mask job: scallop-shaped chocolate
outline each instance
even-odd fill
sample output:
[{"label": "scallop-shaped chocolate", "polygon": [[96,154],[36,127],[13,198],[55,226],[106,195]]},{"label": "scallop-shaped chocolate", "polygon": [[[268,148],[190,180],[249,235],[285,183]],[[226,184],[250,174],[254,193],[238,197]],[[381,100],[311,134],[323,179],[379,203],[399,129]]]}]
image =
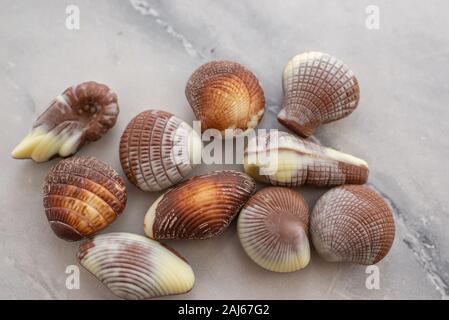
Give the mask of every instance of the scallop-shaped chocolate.
[{"label": "scallop-shaped chocolate", "polygon": [[367,181],[369,171],[367,163],[363,160],[347,154],[328,148],[297,137],[291,134],[276,131],[262,136],[255,136],[249,140],[244,159],[244,166],[246,173],[259,181],[277,186],[296,187],[306,184],[317,186],[333,186],[345,184],[362,184]]},{"label": "scallop-shaped chocolate", "polygon": [[243,248],[252,260],[265,269],[277,272],[291,272],[299,270],[307,266],[310,259],[310,250],[308,237],[309,215],[309,209],[301,194],[289,189],[278,187],[269,187],[257,192],[245,205],[238,216],[238,234]]},{"label": "scallop-shaped chocolate", "polygon": [[284,92],[283,107],[278,116],[278,120],[289,129],[304,137],[309,137],[318,126],[346,117],[355,110],[359,102],[360,92],[358,82],[354,74],[348,66],[338,59],[328,54],[319,52],[306,52],[293,57],[284,68],[283,77],[283,88]]},{"label": "scallop-shaped chocolate", "polygon": [[93,157],[76,156],[62,160],[50,169],[43,186],[43,202],[46,215],[52,229],[57,236],[67,241],[76,241],[89,236],[107,227],[125,209],[127,194],[124,179],[108,164]]},{"label": "scallop-shaped chocolate", "polygon": [[377,193],[367,186],[345,185],[330,190],[319,199],[312,212],[310,228],[313,244],[319,255],[327,261],[336,262],[348,262],[365,265],[375,264],[384,258],[392,246],[395,234],[395,225],[392,210],[386,201]]},{"label": "scallop-shaped chocolate", "polygon": [[13,151],[12,156],[19,159],[30,158],[37,162],[44,162],[56,156],[67,157],[77,152],[81,147],[90,142],[98,140],[111,128],[115,125],[119,112],[116,94],[106,85],[90,81],[73,86],[67,89],[60,95],[53,100],[47,110],[39,116],[35,122],[31,131]]},{"label": "scallop-shaped chocolate", "polygon": [[228,170],[230,171],[218,171],[203,175],[194,177],[169,190],[155,201],[146,214],[144,221],[144,229],[147,236],[153,239],[206,239],[217,235],[223,232],[255,190],[255,181],[244,173]]},{"label": "scallop-shaped chocolate", "polygon": [[194,167],[201,159],[201,138],[188,124],[170,113],[158,110],[148,110],[142,112],[132,119],[122,135],[120,143],[120,159],[123,170],[130,181],[143,191],[159,191],[167,188],[181,181]]},{"label": "scallop-shaped chocolate", "polygon": [[81,245],[77,254],[80,264],[90,272],[116,295],[124,299],[144,299],[185,293],[193,289],[195,277],[191,267],[178,253],[169,247],[143,236],[127,233],[110,233],[96,236]]},{"label": "scallop-shaped chocolate", "polygon": [[195,114],[197,119],[201,121],[202,132],[208,129],[216,129],[223,133],[227,129],[233,129],[235,135],[243,133],[249,129],[255,128],[263,116],[265,105],[265,100],[263,91],[256,76],[246,68],[238,63],[230,61],[213,61],[203,65],[194,72],[189,79],[185,90],[187,99]]}]

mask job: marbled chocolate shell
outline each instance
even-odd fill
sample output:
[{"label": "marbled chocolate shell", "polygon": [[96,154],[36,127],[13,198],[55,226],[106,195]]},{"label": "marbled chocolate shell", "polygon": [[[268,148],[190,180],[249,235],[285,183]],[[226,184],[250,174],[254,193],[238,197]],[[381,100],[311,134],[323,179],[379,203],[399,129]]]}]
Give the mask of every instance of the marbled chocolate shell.
[{"label": "marbled chocolate shell", "polygon": [[177,183],[190,173],[196,163],[200,163],[202,142],[198,134],[185,122],[168,112],[157,110],[148,110],[142,112],[132,119],[122,135],[120,143],[120,159],[123,170],[130,181],[143,191],[159,191],[167,188]]},{"label": "marbled chocolate shell", "polygon": [[67,89],[60,95],[53,100],[47,110],[39,116],[35,122],[31,131],[13,151],[12,156],[19,159],[30,158],[37,162],[47,161],[55,156],[67,157],[77,152],[83,145],[99,139],[111,128],[115,125],[119,112],[117,95],[105,85],[91,81],[73,86]]},{"label": "marbled chocolate shell", "polygon": [[317,52],[306,52],[293,57],[284,68],[283,77],[283,88],[284,92],[283,107],[278,116],[278,121],[291,130],[304,137],[309,137],[318,126],[346,117],[355,110],[359,102],[360,94],[358,82],[354,74],[348,66],[338,59],[328,54]]},{"label": "marbled chocolate shell", "polygon": [[77,254],[80,264],[90,272],[116,295],[124,299],[146,299],[163,296],[181,294],[189,291],[194,287],[195,277],[193,271],[187,261],[171,248],[143,236],[127,233],[111,233],[96,236],[81,245]]},{"label": "marbled chocolate shell", "polygon": [[377,263],[385,257],[393,244],[395,233],[395,225],[391,208],[381,196],[367,186],[345,185],[330,190],[319,199],[312,212],[310,228],[313,244],[319,255],[327,261],[336,262],[348,262],[365,265],[371,265]]},{"label": "marbled chocolate shell", "polygon": [[189,79],[185,90],[187,99],[195,114],[197,119],[201,121],[202,132],[208,129],[216,129],[223,133],[227,129],[234,129],[234,135],[245,133],[249,129],[255,128],[260,121],[263,115],[265,106],[265,100],[263,91],[257,79],[253,73],[238,63],[230,61],[213,61],[203,65],[194,72]]},{"label": "marbled chocolate shell", "polygon": [[43,202],[46,215],[52,229],[57,236],[67,241],[76,241],[89,236],[107,227],[125,208],[127,197],[125,182],[123,178],[108,164],[93,157],[75,156],[60,161],[48,173],[43,186]]},{"label": "marbled chocolate shell", "polygon": [[244,173],[228,170],[230,171],[218,171],[203,175],[194,177],[169,190],[155,201],[146,214],[144,221],[144,229],[147,236],[153,239],[206,239],[217,235],[223,232],[255,190],[255,181]]},{"label": "marbled chocolate shell", "polygon": [[269,187],[257,192],[245,205],[238,216],[238,234],[243,248],[252,260],[265,269],[276,272],[291,272],[299,270],[307,266],[310,259],[310,250],[308,237],[309,215],[309,208],[301,195],[293,190],[279,187]]},{"label": "marbled chocolate shell", "polygon": [[266,137],[262,138],[256,136],[249,140],[248,146],[245,152],[244,164],[245,172],[259,181],[277,186],[296,187],[306,184],[316,186],[333,186],[347,184],[362,184],[367,181],[369,171],[367,163],[363,160],[330,148],[324,147],[284,132],[271,132]]}]

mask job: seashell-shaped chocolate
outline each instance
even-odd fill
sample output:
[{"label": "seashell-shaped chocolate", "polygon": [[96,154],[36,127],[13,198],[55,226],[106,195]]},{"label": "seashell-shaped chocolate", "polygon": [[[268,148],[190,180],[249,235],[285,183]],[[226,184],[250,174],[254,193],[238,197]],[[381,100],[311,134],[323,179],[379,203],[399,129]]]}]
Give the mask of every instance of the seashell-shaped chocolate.
[{"label": "seashell-shaped chocolate", "polygon": [[108,164],[93,157],[75,156],[62,160],[50,169],[43,186],[43,202],[46,215],[52,229],[57,236],[67,241],[76,241],[89,236],[107,227],[125,208],[127,197],[125,182],[123,178]]},{"label": "seashell-shaped chocolate", "polygon": [[56,156],[67,157],[77,152],[83,145],[99,139],[111,128],[115,125],[119,112],[117,101],[117,95],[105,85],[90,81],[73,86],[67,89],[60,95],[53,100],[47,110],[39,116],[35,122],[31,131],[13,151],[12,156],[17,159],[30,158],[37,162],[44,162]]},{"label": "seashell-shaped chocolate", "polygon": [[360,96],[360,91],[357,79],[351,69],[340,60],[328,54],[319,52],[306,52],[293,57],[286,65],[283,72],[283,87],[284,93],[283,108],[278,115],[278,121],[291,130],[304,137],[309,137],[318,126],[346,117],[357,107]]},{"label": "seashell-shaped chocolate", "polygon": [[243,248],[252,260],[265,269],[277,272],[291,272],[299,270],[307,266],[310,259],[310,250],[308,237],[309,217],[309,208],[301,195],[290,189],[278,187],[269,187],[257,192],[245,205],[238,216],[238,234]]},{"label": "seashell-shaped chocolate", "polygon": [[391,208],[381,196],[367,186],[345,185],[330,190],[319,199],[312,212],[310,230],[314,247],[323,259],[333,262],[348,262],[365,265],[371,265],[377,263],[386,256],[392,246],[395,234],[395,225]]},{"label": "seashell-shaped chocolate", "polygon": [[155,201],[146,214],[144,221],[144,229],[147,236],[153,239],[207,239],[222,233],[231,222],[248,199],[255,191],[255,181],[244,173],[228,170],[230,171],[218,171],[203,175],[194,177],[169,190]]},{"label": "seashell-shaped chocolate", "polygon": [[120,159],[123,170],[130,181],[143,191],[157,191],[165,189],[179,182],[194,168],[195,164],[200,162],[202,142],[199,136],[187,123],[167,112],[158,110],[148,110],[142,112],[132,119],[122,135],[120,143]]},{"label": "seashell-shaped chocolate", "polygon": [[185,259],[174,250],[158,242],[139,235],[127,233],[110,233],[96,236],[81,245],[77,254],[80,264],[111,290],[117,296],[124,299],[144,299],[186,293],[192,289],[196,280],[192,269]]},{"label": "seashell-shaped chocolate", "polygon": [[246,172],[258,181],[278,186],[297,187],[305,184],[317,186],[333,186],[345,184],[362,184],[367,181],[369,171],[367,163],[363,160],[330,148],[324,147],[284,132],[271,132],[265,137],[261,138],[256,136],[249,140],[247,149],[245,150],[244,167]]},{"label": "seashell-shaped chocolate", "polygon": [[249,129],[255,128],[263,116],[265,105],[265,100],[263,91],[258,80],[253,73],[238,63],[230,61],[212,61],[201,66],[192,74],[188,81],[185,92],[187,99],[195,114],[197,119],[201,121],[202,132],[208,129],[216,129],[223,133],[228,129],[234,129],[234,134],[237,135],[243,133]]}]

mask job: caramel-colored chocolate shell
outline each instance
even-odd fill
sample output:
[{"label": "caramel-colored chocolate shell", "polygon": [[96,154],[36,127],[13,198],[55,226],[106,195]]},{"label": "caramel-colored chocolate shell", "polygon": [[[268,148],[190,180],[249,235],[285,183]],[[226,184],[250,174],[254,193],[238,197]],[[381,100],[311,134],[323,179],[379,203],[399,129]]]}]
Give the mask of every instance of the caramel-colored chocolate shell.
[{"label": "caramel-colored chocolate shell", "polygon": [[125,182],[114,169],[104,162],[92,157],[81,157],[75,156],[61,161],[50,170],[43,185],[43,202],[46,215],[52,229],[58,237],[70,241],[76,241],[88,237],[105,228],[116,219],[116,218],[125,208],[127,196]]},{"label": "caramel-colored chocolate shell", "polygon": [[227,129],[239,129],[243,132],[249,129],[255,128],[263,116],[265,104],[264,94],[259,82],[253,73],[243,66],[238,63],[230,61],[213,61],[203,65],[195,71],[189,79],[185,91],[187,99],[195,114],[197,119],[201,121],[202,128],[202,132],[208,129],[216,129],[223,132]]},{"label": "caramel-colored chocolate shell", "polygon": [[255,181],[244,173],[233,171],[219,171],[194,177],[169,190],[158,199],[150,208],[146,214],[144,224],[145,232],[150,238],[157,239],[206,239],[222,233],[235,217],[240,209],[255,191]]}]

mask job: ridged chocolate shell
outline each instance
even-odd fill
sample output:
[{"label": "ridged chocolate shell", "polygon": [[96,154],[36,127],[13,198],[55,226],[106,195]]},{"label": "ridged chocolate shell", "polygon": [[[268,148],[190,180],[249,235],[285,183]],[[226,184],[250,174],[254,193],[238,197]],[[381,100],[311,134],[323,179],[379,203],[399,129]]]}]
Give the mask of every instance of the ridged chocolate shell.
[{"label": "ridged chocolate shell", "polygon": [[125,208],[127,197],[125,182],[123,178],[108,164],[93,157],[76,156],[62,160],[50,169],[43,186],[43,202],[46,215],[52,229],[58,237],[70,241],[76,241],[89,236],[107,227]]},{"label": "ridged chocolate shell", "polygon": [[263,116],[265,105],[265,100],[263,91],[256,76],[246,68],[238,63],[230,61],[213,61],[203,65],[194,72],[189,79],[185,91],[187,99],[195,114],[197,119],[201,121],[202,132],[208,129],[216,129],[223,132],[227,129],[240,129],[242,134],[249,129],[255,128]]},{"label": "ridged chocolate shell", "polygon": [[278,115],[278,120],[286,127],[303,137],[309,137],[318,126],[346,117],[356,109],[360,96],[360,91],[357,79],[349,67],[338,59],[328,54],[319,52],[306,52],[293,57],[284,68],[283,77],[283,87],[284,93],[283,108]]},{"label": "ridged chocolate shell", "polygon": [[77,254],[80,264],[90,272],[116,295],[124,299],[146,299],[163,296],[181,294],[189,291],[194,287],[195,278],[192,268],[176,251],[158,242],[139,235],[127,233],[110,233],[96,236],[80,246]]},{"label": "ridged chocolate shell", "polygon": [[168,112],[157,110],[148,110],[142,112],[132,119],[126,128],[121,138],[120,145],[120,161],[125,174],[132,183],[143,191],[159,191],[167,188],[181,181],[194,167],[196,162],[200,162],[201,156],[201,137],[185,122]]},{"label": "ridged chocolate shell", "polygon": [[238,234],[243,248],[252,260],[265,269],[277,272],[291,272],[299,270],[307,266],[310,259],[310,250],[308,237],[309,215],[309,208],[301,195],[293,190],[279,187],[269,187],[257,192],[245,205],[238,216]]},{"label": "ridged chocolate shell", "polygon": [[365,265],[371,265],[377,263],[385,257],[393,244],[395,233],[395,225],[392,210],[385,200],[368,186],[344,185],[330,190],[319,199],[314,208],[311,217],[311,233],[313,244],[319,255],[327,261],[336,262],[342,261]]},{"label": "ridged chocolate shell", "polygon": [[115,125],[119,112],[119,108],[116,94],[106,85],[90,81],[73,86],[67,89],[60,95],[53,100],[47,110],[38,117],[33,126],[32,130],[12,152],[12,156],[19,159],[30,158],[37,162],[44,162],[56,156],[67,157],[77,152],[83,145],[99,139],[111,128]]},{"label": "ridged chocolate shell", "polygon": [[262,138],[256,136],[249,140],[248,146],[245,152],[244,164],[245,172],[259,181],[277,186],[296,187],[306,184],[316,186],[333,186],[347,184],[362,184],[367,181],[369,171],[367,163],[363,160],[330,148],[324,147],[284,132],[271,132],[266,137]]},{"label": "ridged chocolate shell", "polygon": [[244,173],[231,171],[217,171],[204,175],[194,177],[169,190],[154,202],[146,214],[144,222],[144,229],[147,236],[153,239],[206,239],[217,235],[223,232],[255,190],[255,181]]}]

